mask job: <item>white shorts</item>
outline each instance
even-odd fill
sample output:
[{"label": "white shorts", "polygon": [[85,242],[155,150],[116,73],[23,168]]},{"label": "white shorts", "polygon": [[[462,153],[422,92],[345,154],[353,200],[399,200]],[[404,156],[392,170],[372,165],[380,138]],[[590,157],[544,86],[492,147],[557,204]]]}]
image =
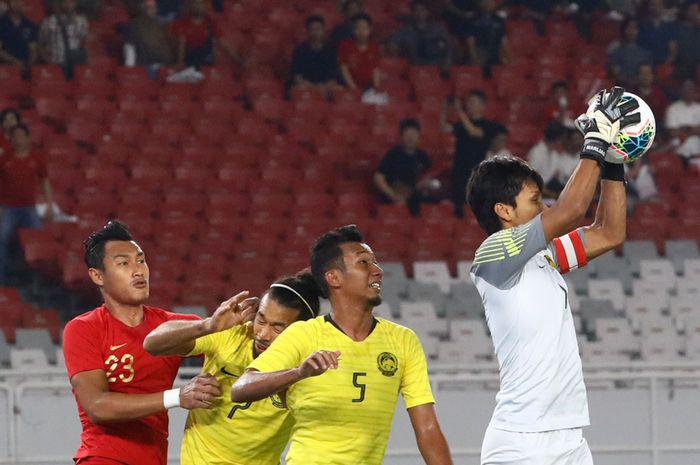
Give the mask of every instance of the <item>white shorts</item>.
[{"label": "white shorts", "polygon": [[511,432],[497,429],[489,426],[486,431],[481,450],[481,465],[593,465],[593,459],[587,443],[583,437],[581,428],[532,433]]}]

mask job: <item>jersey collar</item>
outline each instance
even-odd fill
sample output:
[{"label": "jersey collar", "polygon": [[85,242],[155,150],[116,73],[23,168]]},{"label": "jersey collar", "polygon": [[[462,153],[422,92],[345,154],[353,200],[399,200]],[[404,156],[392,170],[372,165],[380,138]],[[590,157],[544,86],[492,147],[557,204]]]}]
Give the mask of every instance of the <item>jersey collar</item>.
[{"label": "jersey collar", "polygon": [[[345,333],[342,329],[332,318],[330,313],[324,316],[324,320],[329,323],[331,324],[337,329],[347,336],[351,337]],[[379,321],[377,318],[373,317],[372,326],[368,335],[368,338],[370,334],[371,335]]]}]

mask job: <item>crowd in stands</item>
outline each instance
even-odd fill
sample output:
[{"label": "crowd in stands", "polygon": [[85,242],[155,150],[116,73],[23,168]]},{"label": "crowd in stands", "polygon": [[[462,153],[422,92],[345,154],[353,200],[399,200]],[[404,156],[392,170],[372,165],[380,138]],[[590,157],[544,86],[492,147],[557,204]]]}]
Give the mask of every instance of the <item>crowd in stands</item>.
[{"label": "crowd in stands", "polygon": [[[479,0],[381,2],[343,1],[259,2],[243,0],[229,2],[145,0],[113,1],[102,4],[64,0],[46,4],[46,15],[37,15],[36,0],[0,0],[0,69],[19,68],[24,78],[34,80],[43,65],[59,65],[69,80],[86,65],[116,59],[108,79],[128,68],[148,68],[150,78],[160,83],[164,75],[190,66],[203,72],[206,80],[223,73],[239,87],[228,115],[235,113],[236,122],[261,117],[276,126],[272,133],[286,136],[318,157],[327,151],[363,151],[373,142],[369,177],[358,180],[382,203],[404,205],[417,217],[424,202],[450,201],[456,217],[465,216],[464,191],[471,169],[488,156],[512,154],[526,158],[544,175],[547,197],[554,200],[573,170],[581,140],[572,122],[586,107],[585,99],[598,89],[617,82],[640,94],[655,111],[658,126],[657,153],[680,155],[684,173],[689,174],[700,158],[700,105],[697,101],[695,78],[700,59],[700,12],[697,1],[658,0],[632,1],[597,0],[544,2]],[[653,153],[628,168],[631,200],[679,198],[678,187],[656,172]],[[5,134],[18,148],[34,128],[30,124]],[[0,163],[0,176],[14,177],[7,153]],[[137,114],[141,119],[125,122],[127,137],[130,128],[159,116]],[[3,214],[2,224],[14,228],[20,220]],[[23,111],[33,112],[32,101],[17,102]],[[312,123],[327,130],[324,135],[308,129]],[[46,171],[36,167],[34,177],[44,180]],[[70,125],[55,130],[74,136]],[[33,14],[25,15],[25,2],[31,3]],[[0,191],[6,204],[6,184],[2,181]],[[21,220],[23,226],[37,224],[31,219]],[[0,91],[3,105],[12,100]],[[95,153],[95,139],[87,150]],[[303,113],[306,98],[311,109]],[[206,108],[219,108],[214,101]]]}]

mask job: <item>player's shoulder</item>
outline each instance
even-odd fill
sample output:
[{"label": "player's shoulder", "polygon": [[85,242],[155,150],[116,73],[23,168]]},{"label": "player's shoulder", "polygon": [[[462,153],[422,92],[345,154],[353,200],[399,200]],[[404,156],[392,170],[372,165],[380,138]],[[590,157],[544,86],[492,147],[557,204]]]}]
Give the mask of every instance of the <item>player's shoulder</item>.
[{"label": "player's shoulder", "polygon": [[109,312],[106,307],[103,305],[76,316],[66,324],[65,328],[74,327],[99,326],[104,324]]},{"label": "player's shoulder", "polygon": [[511,256],[518,255],[526,240],[528,235],[533,229],[537,227],[538,222],[542,223],[539,215],[534,219],[527,223],[510,228],[500,230],[487,237],[477,249],[473,264],[478,265],[493,262],[501,261]]},{"label": "player's shoulder", "polygon": [[377,327],[379,330],[391,335],[393,337],[399,339],[407,339],[417,338],[415,331],[408,327],[402,325],[398,323],[385,319],[381,317],[374,317],[377,322]]},{"label": "player's shoulder", "polygon": [[144,313],[144,317],[153,318],[163,321],[176,320],[196,320],[201,319],[198,315],[183,313],[174,312],[170,311],[157,307],[144,305],[143,308]]}]

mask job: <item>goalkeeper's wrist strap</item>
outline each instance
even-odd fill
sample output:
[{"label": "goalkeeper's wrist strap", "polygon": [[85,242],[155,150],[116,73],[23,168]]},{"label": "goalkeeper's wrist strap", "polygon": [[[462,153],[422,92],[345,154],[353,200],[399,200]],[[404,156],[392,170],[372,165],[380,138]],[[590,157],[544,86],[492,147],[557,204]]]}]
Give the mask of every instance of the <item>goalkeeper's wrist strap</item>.
[{"label": "goalkeeper's wrist strap", "polygon": [[172,389],[164,391],[163,396],[163,402],[165,409],[169,409],[181,406],[180,405],[180,388],[175,388],[177,389]]},{"label": "goalkeeper's wrist strap", "polygon": [[607,180],[625,182],[625,172],[623,164],[616,163],[612,163],[605,161],[602,166],[601,178]]},{"label": "goalkeeper's wrist strap", "polygon": [[608,148],[610,144],[604,141],[599,139],[590,138],[584,140],[583,147],[580,154],[580,158],[584,158],[591,159],[597,161],[601,166],[603,162]]}]

